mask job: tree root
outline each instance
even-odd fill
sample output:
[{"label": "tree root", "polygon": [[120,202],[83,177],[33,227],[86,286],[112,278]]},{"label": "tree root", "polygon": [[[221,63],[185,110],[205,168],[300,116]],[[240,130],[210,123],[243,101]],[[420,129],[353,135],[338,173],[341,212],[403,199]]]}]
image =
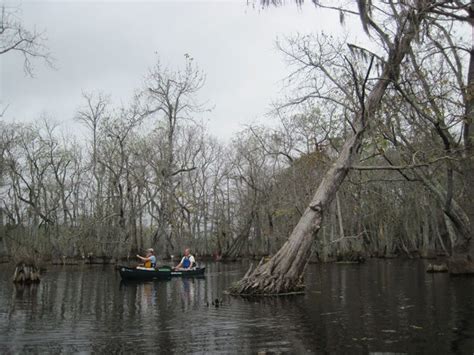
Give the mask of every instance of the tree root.
[{"label": "tree root", "polygon": [[266,267],[262,267],[260,263],[259,266],[252,273],[250,268],[246,273],[245,277],[230,287],[227,293],[231,295],[237,295],[246,297],[261,296],[285,296],[290,295],[303,294],[305,287],[301,278],[295,280],[295,278],[271,273],[269,265]]},{"label": "tree root", "polygon": [[259,297],[273,297],[286,296],[301,295],[305,294],[305,290],[299,291],[285,293],[267,294],[259,293],[261,294],[247,294],[233,293],[229,290],[230,291],[224,291],[224,294],[234,296],[239,296],[244,298]]},{"label": "tree root", "polygon": [[25,263],[21,262],[16,265],[13,277],[13,282],[16,283],[26,284],[29,283],[36,283],[40,281],[40,272],[39,268],[35,265],[31,263]]}]

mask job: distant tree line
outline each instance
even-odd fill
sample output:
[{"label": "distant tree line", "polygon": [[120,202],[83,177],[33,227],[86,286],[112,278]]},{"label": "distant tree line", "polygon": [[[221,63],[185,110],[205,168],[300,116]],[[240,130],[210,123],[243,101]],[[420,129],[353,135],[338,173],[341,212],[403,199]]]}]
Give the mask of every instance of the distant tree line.
[{"label": "distant tree line", "polygon": [[[352,118],[364,109],[366,94],[376,89],[387,68],[383,53],[358,47],[326,35],[297,35],[277,44],[291,70],[285,89],[288,95],[276,104],[272,112],[276,126],[248,126],[226,144],[211,136],[194,117],[207,108],[197,101],[197,94],[205,83],[205,75],[188,55],[181,69],[174,70],[156,63],[129,105],[115,107],[108,95],[98,92],[85,92],[75,117],[87,133],[86,140],[62,133],[60,127],[51,120],[42,119],[32,124],[0,122],[0,251],[7,256],[27,247],[45,258],[96,256],[125,257],[151,245],[164,257],[177,254],[188,245],[199,255],[214,255],[229,259],[245,256],[271,255],[277,252],[295,228],[325,175],[361,123],[370,134],[356,147],[361,158],[350,166],[348,175],[325,212],[318,238],[312,244],[314,260],[357,260],[362,257],[424,256],[451,255],[471,238],[472,202],[472,112],[472,52],[469,41],[460,37],[461,22],[446,13],[432,12],[418,24],[417,34],[405,51],[395,77],[386,88],[376,115],[372,112],[368,122],[355,122]],[[390,21],[377,37],[389,52],[406,30],[402,14],[394,12]],[[376,22],[368,25],[377,31]]]}]

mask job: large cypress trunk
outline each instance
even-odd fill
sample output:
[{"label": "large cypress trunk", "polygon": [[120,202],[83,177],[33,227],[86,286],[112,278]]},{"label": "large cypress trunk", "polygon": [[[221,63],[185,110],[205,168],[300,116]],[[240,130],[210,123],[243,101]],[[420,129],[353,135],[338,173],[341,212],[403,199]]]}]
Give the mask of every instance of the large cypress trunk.
[{"label": "large cypress trunk", "polygon": [[383,64],[382,74],[362,104],[353,122],[354,132],[346,141],[338,158],[326,174],[318,188],[311,202],[304,212],[301,218],[287,241],[277,253],[265,265],[261,262],[254,270],[250,269],[244,277],[230,288],[229,293],[237,295],[257,296],[268,295],[282,295],[300,293],[304,290],[303,279],[304,270],[310,256],[313,242],[321,226],[324,213],[332,201],[351,167],[358,159],[364,133],[368,128],[381,104],[382,98],[390,82],[398,80],[401,62],[409,50],[412,41],[418,32],[423,13],[422,9],[416,10],[413,7],[407,15],[408,21],[400,24],[386,60]]}]

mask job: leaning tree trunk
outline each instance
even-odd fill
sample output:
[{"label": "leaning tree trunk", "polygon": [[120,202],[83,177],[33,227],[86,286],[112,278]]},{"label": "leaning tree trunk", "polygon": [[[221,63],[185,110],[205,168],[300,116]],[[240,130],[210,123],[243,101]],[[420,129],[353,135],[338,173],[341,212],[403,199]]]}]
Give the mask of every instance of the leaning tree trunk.
[{"label": "leaning tree trunk", "polygon": [[307,207],[298,223],[289,238],[275,256],[270,259],[267,263],[259,266],[231,288],[230,292],[236,294],[256,295],[263,294],[268,295],[293,293],[302,291],[301,277],[311,253],[311,248],[314,237],[320,228],[322,222],[323,212],[330,203],[355,159],[357,158],[362,139],[363,130],[359,130],[356,134],[350,137],[344,146],[338,159],[323,179],[309,207]]},{"label": "leaning tree trunk", "polygon": [[339,156],[322,180],[312,200],[288,239],[279,251],[266,263],[261,263],[253,270],[249,269],[246,275],[229,289],[229,294],[249,296],[282,295],[299,293],[303,292],[304,286],[302,282],[303,274],[311,253],[313,241],[321,226],[324,212],[325,212],[348,173],[351,167],[358,158],[364,132],[366,131],[368,121],[372,119],[381,105],[382,98],[390,82],[398,79],[401,62],[409,50],[411,42],[417,33],[422,16],[422,12],[417,12],[413,9],[408,17],[407,27],[401,25],[389,51],[389,56],[383,64],[382,74],[365,100],[363,96],[359,97],[362,106],[355,119],[353,124],[355,131],[346,141]]}]

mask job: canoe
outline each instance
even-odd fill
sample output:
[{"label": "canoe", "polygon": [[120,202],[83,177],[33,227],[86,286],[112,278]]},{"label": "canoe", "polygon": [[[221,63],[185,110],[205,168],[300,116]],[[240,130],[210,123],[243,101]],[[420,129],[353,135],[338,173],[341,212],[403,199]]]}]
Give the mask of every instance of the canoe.
[{"label": "canoe", "polygon": [[171,278],[171,269],[166,267],[162,268],[153,269],[151,268],[147,269],[143,268],[135,268],[124,266],[119,266],[119,272],[123,280],[149,280],[160,279],[165,280]]},{"label": "canoe", "polygon": [[118,269],[121,276],[123,280],[150,280],[159,279],[164,280],[169,279],[172,277],[200,277],[204,276],[205,268],[195,268],[191,270],[185,270],[173,271],[171,267],[167,266],[162,266],[155,269],[149,268],[133,268],[125,266],[120,266]]}]

